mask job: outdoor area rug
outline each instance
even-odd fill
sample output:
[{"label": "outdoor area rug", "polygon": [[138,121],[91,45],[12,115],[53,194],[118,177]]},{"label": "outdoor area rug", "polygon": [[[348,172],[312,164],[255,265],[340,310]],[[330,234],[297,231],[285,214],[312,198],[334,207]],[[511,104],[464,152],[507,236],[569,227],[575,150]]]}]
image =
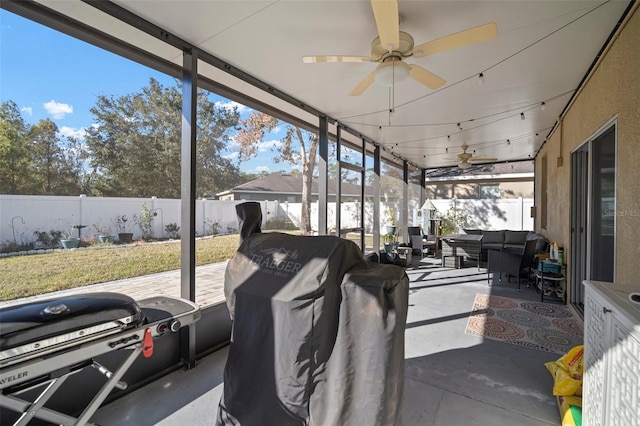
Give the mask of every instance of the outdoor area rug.
[{"label": "outdoor area rug", "polygon": [[573,347],[583,343],[583,329],[581,324],[575,320],[566,306],[532,301],[508,298],[477,293],[472,309],[472,315],[469,317],[465,333],[524,347],[562,354],[566,353]]}]

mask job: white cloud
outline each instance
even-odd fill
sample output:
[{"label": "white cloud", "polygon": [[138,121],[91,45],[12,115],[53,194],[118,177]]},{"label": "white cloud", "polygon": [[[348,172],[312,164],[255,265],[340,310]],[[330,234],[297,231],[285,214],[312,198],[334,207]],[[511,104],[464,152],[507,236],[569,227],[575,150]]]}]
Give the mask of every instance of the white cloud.
[{"label": "white cloud", "polygon": [[273,148],[278,148],[282,146],[283,145],[282,141],[278,140],[271,140],[267,141],[262,141],[258,143],[257,147],[257,151],[260,152],[265,152],[270,150]]},{"label": "white cloud", "polygon": [[59,132],[62,136],[67,137],[72,137],[74,138],[83,140],[85,138],[86,132],[85,128],[81,128],[77,129],[70,127],[66,126],[62,126],[59,128]]},{"label": "white cloud", "polygon": [[238,158],[240,154],[239,151],[235,151],[237,152],[232,152],[228,154],[221,156],[224,158],[230,160],[234,160]]},{"label": "white cloud", "polygon": [[33,111],[32,107],[23,107],[19,110],[22,112],[25,112],[27,115],[31,117],[33,112]]},{"label": "white cloud", "polygon": [[255,169],[255,173],[269,172],[270,170],[271,169],[267,166],[257,166]]},{"label": "white cloud", "polygon": [[44,107],[47,111],[53,118],[60,119],[64,118],[66,114],[70,114],[73,113],[73,107],[67,104],[55,102],[57,101],[52,100],[43,104]]},{"label": "white cloud", "polygon": [[249,110],[246,106],[236,102],[232,101],[226,102],[219,101],[214,103],[215,107],[219,109],[223,109],[222,108],[231,110],[235,107],[237,107],[238,112],[241,114]]},{"label": "white cloud", "polygon": [[231,135],[230,138],[227,149],[231,150],[235,150],[240,148],[240,144],[236,141],[237,134],[233,134],[235,135]]}]

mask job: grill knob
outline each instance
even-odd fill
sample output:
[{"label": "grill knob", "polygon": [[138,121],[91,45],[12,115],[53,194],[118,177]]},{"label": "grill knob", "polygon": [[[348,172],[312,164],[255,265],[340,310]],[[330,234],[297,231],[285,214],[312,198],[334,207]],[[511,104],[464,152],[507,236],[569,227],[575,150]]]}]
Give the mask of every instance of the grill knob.
[{"label": "grill knob", "polygon": [[170,328],[172,332],[176,332],[181,328],[181,324],[179,320],[173,320],[170,325]]}]

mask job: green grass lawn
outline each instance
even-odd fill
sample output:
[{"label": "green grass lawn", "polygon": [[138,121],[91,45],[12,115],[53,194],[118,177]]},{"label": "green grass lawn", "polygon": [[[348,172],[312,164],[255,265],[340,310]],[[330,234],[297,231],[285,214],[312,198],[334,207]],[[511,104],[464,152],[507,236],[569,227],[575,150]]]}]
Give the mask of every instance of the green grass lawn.
[{"label": "green grass lawn", "polygon": [[[52,253],[9,257],[0,259],[0,300],[9,300],[99,283],[134,277],[172,270],[180,269],[180,241],[157,244],[139,244],[84,250],[66,250]],[[233,234],[196,239],[196,265],[201,265],[224,261],[230,258],[239,246],[239,234]],[[370,245],[372,240],[368,235],[366,243]],[[351,235],[347,238],[358,239],[357,235]]]},{"label": "green grass lawn", "polygon": [[[0,259],[0,300],[8,300],[99,283],[172,270],[180,268],[180,241],[157,244],[147,244],[88,250],[67,250],[59,252],[35,255],[9,257]],[[239,235],[233,234],[204,238],[196,240],[196,265],[200,265],[224,261],[230,258],[239,246]]]}]

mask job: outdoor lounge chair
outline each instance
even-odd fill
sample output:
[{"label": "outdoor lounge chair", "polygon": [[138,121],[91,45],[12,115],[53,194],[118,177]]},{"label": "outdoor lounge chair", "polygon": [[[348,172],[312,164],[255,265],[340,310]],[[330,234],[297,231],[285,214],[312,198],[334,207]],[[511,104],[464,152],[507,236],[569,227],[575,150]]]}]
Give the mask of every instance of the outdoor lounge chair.
[{"label": "outdoor lounge chair", "polygon": [[419,249],[421,258],[425,256],[425,250],[435,253],[437,250],[437,239],[435,235],[423,235],[422,231],[420,227],[408,227],[407,229],[409,237],[409,245],[414,253]]}]

